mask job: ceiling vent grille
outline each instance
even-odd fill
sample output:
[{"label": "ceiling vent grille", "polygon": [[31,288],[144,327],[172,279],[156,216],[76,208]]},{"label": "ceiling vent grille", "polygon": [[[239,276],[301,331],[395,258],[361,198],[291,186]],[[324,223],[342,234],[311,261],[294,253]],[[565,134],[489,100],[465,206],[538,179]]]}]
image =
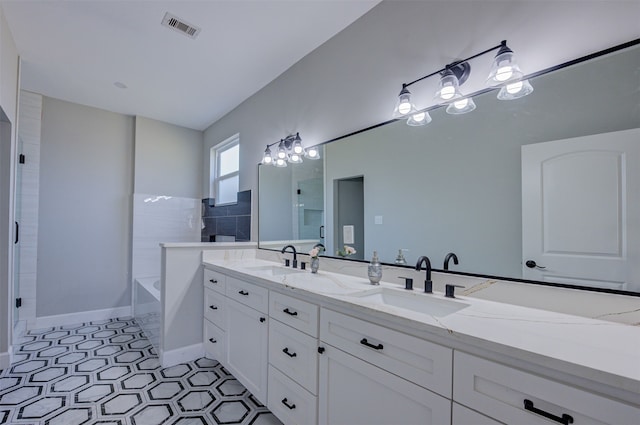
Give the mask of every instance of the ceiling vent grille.
[{"label": "ceiling vent grille", "polygon": [[197,37],[201,30],[201,28],[192,25],[170,13],[166,12],[164,17],[162,21],[162,25],[172,29],[185,35],[193,39]]}]

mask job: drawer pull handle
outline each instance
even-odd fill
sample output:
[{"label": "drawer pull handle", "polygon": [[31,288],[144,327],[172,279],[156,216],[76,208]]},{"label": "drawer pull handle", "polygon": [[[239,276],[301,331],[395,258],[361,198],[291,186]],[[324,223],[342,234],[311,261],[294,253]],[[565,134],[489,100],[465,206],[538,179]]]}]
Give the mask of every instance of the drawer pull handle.
[{"label": "drawer pull handle", "polygon": [[247,296],[249,295],[249,293],[243,290],[241,290],[238,292],[240,295]]},{"label": "drawer pull handle", "polygon": [[282,311],[285,313],[292,316],[296,316],[299,314],[295,311],[291,311],[287,308],[286,308]]},{"label": "drawer pull handle", "polygon": [[360,342],[361,344],[366,346],[377,350],[381,350],[383,349],[383,345],[381,344],[374,345],[368,342],[366,338],[363,338]]},{"label": "drawer pull handle", "polygon": [[526,399],[524,401],[524,409],[540,415],[547,418],[565,425],[568,425],[574,422],[573,417],[567,414],[562,414],[562,416],[557,416],[543,410],[534,407],[534,403],[530,400]]},{"label": "drawer pull handle", "polygon": [[214,338],[210,338],[209,341],[212,343],[216,343],[217,342]]},{"label": "drawer pull handle", "polygon": [[218,308],[217,306],[211,305],[208,307],[213,310],[217,310]]},{"label": "drawer pull handle", "polygon": [[210,279],[209,281],[214,284],[216,284],[219,282],[215,279]]},{"label": "drawer pull handle", "polygon": [[281,402],[288,408],[292,410],[296,408],[296,405],[294,404],[289,404],[287,398],[284,398]]},{"label": "drawer pull handle", "polygon": [[290,357],[295,357],[298,355],[295,353],[291,353],[289,352],[287,347],[286,347],[281,351]]}]

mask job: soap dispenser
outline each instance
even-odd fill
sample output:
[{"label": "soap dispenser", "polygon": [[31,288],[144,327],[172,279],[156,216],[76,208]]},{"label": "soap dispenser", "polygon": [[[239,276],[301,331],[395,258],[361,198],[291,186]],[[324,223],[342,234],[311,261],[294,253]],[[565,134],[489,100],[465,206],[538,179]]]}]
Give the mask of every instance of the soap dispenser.
[{"label": "soap dispenser", "polygon": [[373,251],[373,256],[370,263],[368,267],[368,277],[372,285],[378,285],[382,277],[382,266],[377,255],[377,251]]},{"label": "soap dispenser", "polygon": [[407,263],[405,257],[404,259],[403,251],[409,251],[406,249],[399,249],[397,257],[394,262],[397,265],[406,265]]}]

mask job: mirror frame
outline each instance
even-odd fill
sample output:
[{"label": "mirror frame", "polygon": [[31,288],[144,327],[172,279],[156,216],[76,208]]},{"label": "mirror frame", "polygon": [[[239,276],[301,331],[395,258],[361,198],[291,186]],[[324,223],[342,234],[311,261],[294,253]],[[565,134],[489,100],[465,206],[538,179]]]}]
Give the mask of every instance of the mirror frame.
[{"label": "mirror frame", "polygon": [[[636,292],[605,288],[591,287],[560,283],[548,282],[518,278],[482,274],[433,268],[435,272],[482,278],[533,284],[538,285],[581,290],[587,291],[640,297],[640,292]],[[530,79],[556,71],[574,65],[578,64],[632,47],[640,45],[640,39],[636,39],[605,49],[532,73],[523,77],[523,79]],[[403,119],[392,119],[331,139],[315,145],[319,147],[334,142],[402,120]],[[369,264],[368,260],[355,259],[346,257],[324,256],[327,258]],[[495,88],[484,88],[468,95],[470,97],[478,96],[495,90]],[[260,247],[259,230],[259,220],[260,206],[258,202],[258,249],[270,251],[280,251],[275,249],[265,248]],[[381,265],[403,268],[409,268],[413,269],[415,267],[408,265],[399,265],[391,263],[382,262]],[[422,110],[427,112],[444,107],[441,105],[435,105]],[[258,177],[259,175],[259,167],[264,164],[258,163]]]}]

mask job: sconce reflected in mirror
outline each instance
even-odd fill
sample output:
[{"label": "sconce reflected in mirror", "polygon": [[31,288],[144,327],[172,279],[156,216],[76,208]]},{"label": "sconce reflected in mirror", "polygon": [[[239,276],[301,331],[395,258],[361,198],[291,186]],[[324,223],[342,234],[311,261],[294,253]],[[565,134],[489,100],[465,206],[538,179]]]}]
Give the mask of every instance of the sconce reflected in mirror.
[{"label": "sconce reflected in mirror", "polygon": [[[262,160],[262,164],[270,164],[279,167],[286,167],[288,163],[303,163],[303,157],[314,160],[321,158],[320,157],[318,148],[314,146],[307,149],[303,148],[302,144],[302,140],[298,132],[294,135],[289,135],[285,138],[271,144],[267,144]],[[275,158],[273,155],[270,148],[278,143]]]}]

